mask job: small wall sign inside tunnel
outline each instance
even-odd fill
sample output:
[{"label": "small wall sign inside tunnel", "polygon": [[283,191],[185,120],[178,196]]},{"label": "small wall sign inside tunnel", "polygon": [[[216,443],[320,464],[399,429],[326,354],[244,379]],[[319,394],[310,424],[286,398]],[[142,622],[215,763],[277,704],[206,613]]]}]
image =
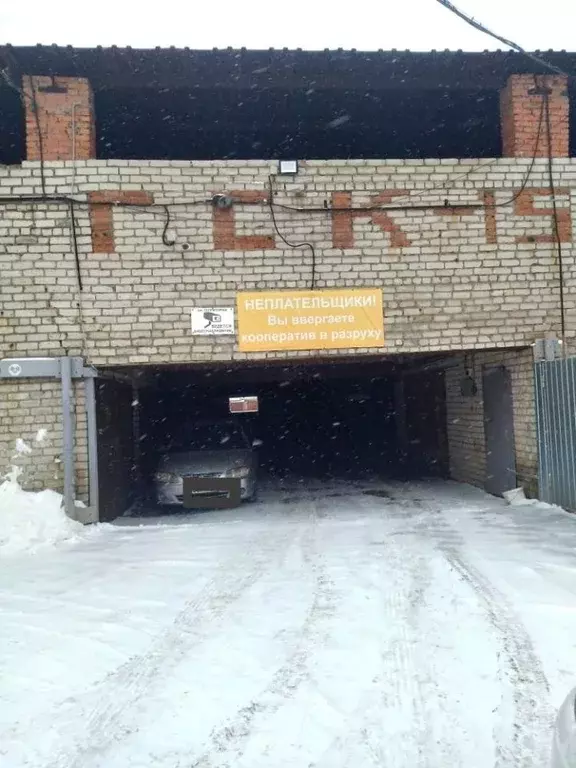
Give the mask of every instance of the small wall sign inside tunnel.
[{"label": "small wall sign inside tunnel", "polygon": [[218,309],[210,308],[193,308],[191,311],[191,329],[193,335],[234,335],[235,331],[234,322],[234,308],[228,308]]},{"label": "small wall sign inside tunnel", "polygon": [[229,397],[229,407],[230,413],[256,413],[259,409],[258,396],[238,396],[238,397]]}]

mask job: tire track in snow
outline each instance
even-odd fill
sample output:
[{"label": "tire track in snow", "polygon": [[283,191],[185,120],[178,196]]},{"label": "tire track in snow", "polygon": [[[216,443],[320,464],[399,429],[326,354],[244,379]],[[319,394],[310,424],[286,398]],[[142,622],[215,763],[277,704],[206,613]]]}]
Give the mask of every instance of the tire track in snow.
[{"label": "tire track in snow", "polygon": [[[382,555],[377,583],[382,585],[380,606],[384,640],[380,652],[380,667],[348,716],[341,733],[314,762],[315,768],[345,768],[371,764],[378,767],[403,768],[409,764],[417,764],[423,768],[429,765],[429,752],[426,747],[432,725],[429,712],[416,679],[415,637],[418,633],[419,614],[425,605],[427,591],[432,580],[426,557],[417,551],[417,542],[401,543],[387,527],[390,521],[389,506],[384,507],[383,530],[378,532],[378,540],[370,542],[381,547]],[[405,733],[398,734],[395,738],[382,738],[389,717],[396,717],[398,712],[403,712],[408,726]],[[374,512],[374,502],[365,496],[354,500],[360,508],[365,508],[369,514]]]},{"label": "tire track in snow", "polygon": [[35,750],[33,765],[40,765],[44,768],[84,768],[92,758],[102,756],[108,748],[126,738],[139,729],[127,723],[125,715],[133,714],[135,709],[148,690],[185,657],[188,651],[206,638],[208,628],[225,614],[230,605],[239,599],[264,573],[277,554],[288,546],[294,533],[290,531],[279,537],[277,533],[268,533],[256,539],[240,557],[234,557],[222,564],[210,582],[184,606],[171,625],[156,637],[147,652],[131,658],[84,694],[64,700],[49,714],[19,728],[13,728],[0,735],[0,742],[4,755],[10,742],[30,742],[29,735],[49,732],[59,735],[52,742],[49,756],[43,756]]},{"label": "tire track in snow", "polygon": [[509,705],[513,711],[510,721],[502,719],[494,735],[496,746],[495,768],[532,768],[536,765],[547,765],[549,758],[550,728],[554,714],[549,702],[549,685],[541,662],[535,650],[528,631],[504,594],[477,568],[470,563],[462,551],[466,543],[459,531],[449,523],[441,506],[441,500],[429,499],[420,499],[417,504],[431,514],[432,519],[417,521],[415,528],[432,535],[439,550],[464,583],[468,585],[485,611],[490,625],[502,650],[498,660],[503,690],[510,689],[509,702],[504,701],[504,706]]},{"label": "tire track in snow", "polygon": [[[424,557],[417,557],[412,560],[408,574],[409,587],[406,594],[398,597],[394,620],[399,622],[400,632],[388,649],[382,651],[382,660],[385,666],[384,671],[376,677],[367,699],[356,709],[357,714],[374,707],[380,714],[382,722],[380,727],[361,727],[360,734],[365,748],[375,766],[386,766],[392,768],[403,768],[407,763],[407,754],[421,768],[432,766],[430,746],[433,735],[432,715],[423,696],[420,680],[422,674],[417,657],[417,639],[419,635],[419,615],[425,605],[426,593],[431,581],[431,574]],[[387,740],[383,737],[381,725],[385,725],[384,710],[410,710],[406,719],[410,732],[405,734],[406,739]],[[355,766],[358,760],[345,761],[344,766]],[[355,735],[353,731],[347,735],[347,742]]]},{"label": "tire track in snow", "polygon": [[495,631],[502,650],[501,662],[503,662],[502,675],[507,679],[512,690],[513,720],[510,728],[506,722],[501,723],[501,733],[496,733],[496,766],[526,768],[536,765],[546,765],[549,758],[549,732],[553,714],[552,709],[548,703],[549,687],[542,665],[535,651],[529,634],[503,594],[477,569],[465,560],[458,550],[441,546],[444,557],[465,583],[469,585],[487,613],[488,619]]},{"label": "tire track in snow", "polygon": [[315,578],[313,598],[302,625],[297,645],[281,667],[275,673],[267,686],[256,699],[244,706],[231,718],[212,732],[208,745],[201,755],[191,760],[189,768],[210,768],[214,766],[235,764],[243,754],[257,720],[271,717],[280,709],[287,699],[292,698],[303,683],[309,679],[308,660],[310,653],[322,644],[326,632],[320,627],[323,620],[333,615],[336,609],[337,597],[334,587],[318,554],[317,547],[317,518],[315,510],[311,525],[303,534],[301,541],[302,557]]}]

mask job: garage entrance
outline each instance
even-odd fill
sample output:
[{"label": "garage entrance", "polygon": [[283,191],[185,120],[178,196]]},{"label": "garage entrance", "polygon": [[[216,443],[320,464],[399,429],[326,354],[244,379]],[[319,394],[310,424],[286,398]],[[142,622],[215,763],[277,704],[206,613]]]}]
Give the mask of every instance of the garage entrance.
[{"label": "garage entrance", "polygon": [[258,396],[259,412],[236,415],[258,455],[259,479],[272,485],[300,479],[359,481],[369,478],[404,479],[448,475],[444,375],[442,370],[426,369],[426,360],[416,357],[403,359],[355,359],[284,363],[142,368],[123,372],[124,380],[99,382],[98,413],[101,498],[107,518],[118,515],[137,498],[152,498],[153,480],[163,455],[176,436],[181,444],[187,429],[200,422],[216,422],[230,418],[228,398],[249,395]]}]

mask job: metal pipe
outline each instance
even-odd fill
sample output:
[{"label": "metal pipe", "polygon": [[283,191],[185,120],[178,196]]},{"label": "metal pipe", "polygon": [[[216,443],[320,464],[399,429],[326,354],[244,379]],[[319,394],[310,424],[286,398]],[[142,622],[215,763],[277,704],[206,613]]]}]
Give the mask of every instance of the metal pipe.
[{"label": "metal pipe", "polygon": [[75,519],[75,483],[74,460],[74,423],[72,381],[72,362],[70,357],[60,357],[62,404],[62,442],[64,477],[64,509],[69,518]]},{"label": "metal pipe", "polygon": [[85,378],[85,401],[87,425],[88,459],[89,481],[89,506],[90,506],[92,522],[98,522],[100,518],[99,503],[98,451],[97,450],[97,427],[96,408],[95,381],[93,377]]}]

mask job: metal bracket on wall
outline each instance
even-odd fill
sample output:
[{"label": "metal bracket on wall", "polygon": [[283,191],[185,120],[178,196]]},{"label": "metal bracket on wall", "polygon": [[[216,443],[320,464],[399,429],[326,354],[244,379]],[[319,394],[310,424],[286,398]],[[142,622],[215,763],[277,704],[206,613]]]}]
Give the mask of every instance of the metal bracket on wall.
[{"label": "metal bracket on wall", "polygon": [[[14,379],[35,378],[61,378],[61,358],[5,358],[0,360],[0,378]],[[70,357],[72,378],[84,379],[97,376],[97,371],[93,367],[85,366],[82,357]]]},{"label": "metal bracket on wall", "polygon": [[[62,425],[64,484],[64,508],[69,517],[85,524],[94,523],[99,521],[98,494],[97,440],[94,382],[97,372],[95,368],[84,365],[84,360],[80,357],[39,358],[8,358],[0,359],[0,379],[15,380],[43,378],[60,380],[62,395]],[[86,380],[85,395],[88,447],[89,491],[89,506],[77,506],[75,502],[75,483],[74,418],[72,380]]]},{"label": "metal bracket on wall", "polygon": [[562,342],[556,338],[537,339],[533,346],[534,362],[552,361],[557,360],[562,358]]}]

